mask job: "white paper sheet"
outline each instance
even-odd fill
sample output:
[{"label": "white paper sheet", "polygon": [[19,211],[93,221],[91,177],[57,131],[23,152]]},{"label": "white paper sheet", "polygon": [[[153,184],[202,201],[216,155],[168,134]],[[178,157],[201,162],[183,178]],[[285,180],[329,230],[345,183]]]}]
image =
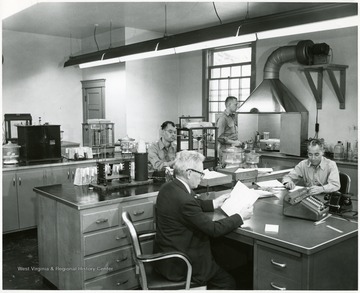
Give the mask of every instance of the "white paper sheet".
[{"label": "white paper sheet", "polygon": [[256,182],[256,186],[257,185],[264,188],[284,187],[284,185],[278,180],[270,180],[266,181]]},{"label": "white paper sheet", "polygon": [[257,189],[253,190],[259,195],[259,198],[262,198],[276,196],[273,193],[265,190],[258,189],[256,190]]},{"label": "white paper sheet", "polygon": [[222,177],[226,176],[228,175],[218,172],[214,171],[210,171],[207,169],[205,169],[204,172],[205,175],[204,175],[203,179],[210,179]]},{"label": "white paper sheet", "polygon": [[255,203],[259,196],[253,189],[250,189],[245,185],[239,181],[238,181],[235,186],[233,190],[231,191],[230,196],[224,203],[221,207],[222,210],[229,216],[239,213],[245,208],[250,207]]}]

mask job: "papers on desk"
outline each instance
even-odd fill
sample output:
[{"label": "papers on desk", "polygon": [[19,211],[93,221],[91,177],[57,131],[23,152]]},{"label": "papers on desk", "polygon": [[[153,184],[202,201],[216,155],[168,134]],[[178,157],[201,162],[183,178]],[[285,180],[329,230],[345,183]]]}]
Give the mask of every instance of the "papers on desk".
[{"label": "papers on desk", "polygon": [[207,169],[205,169],[203,173],[204,173],[204,175],[203,179],[212,179],[226,176],[228,175],[218,172],[214,171],[210,171]]},{"label": "papers on desk", "polygon": [[238,168],[235,172],[235,173],[239,173],[251,171],[256,170],[260,173],[269,173],[273,172],[273,168]]},{"label": "papers on desk", "polygon": [[256,185],[260,186],[258,187],[267,188],[285,188],[283,184],[278,180],[270,180],[266,181],[256,182]]},{"label": "papers on desk", "polygon": [[250,189],[245,185],[239,181],[238,181],[235,186],[233,190],[231,191],[230,196],[224,203],[221,207],[222,210],[229,216],[239,213],[244,209],[253,205],[258,198],[260,196],[252,189]]},{"label": "papers on desk", "polygon": [[290,192],[290,193],[295,191],[299,189],[303,189],[305,187],[303,186],[295,186],[295,188],[288,191]]},{"label": "papers on desk", "polygon": [[254,189],[254,190],[259,196],[259,198],[263,198],[275,196],[274,193],[270,192],[270,191],[258,189]]}]

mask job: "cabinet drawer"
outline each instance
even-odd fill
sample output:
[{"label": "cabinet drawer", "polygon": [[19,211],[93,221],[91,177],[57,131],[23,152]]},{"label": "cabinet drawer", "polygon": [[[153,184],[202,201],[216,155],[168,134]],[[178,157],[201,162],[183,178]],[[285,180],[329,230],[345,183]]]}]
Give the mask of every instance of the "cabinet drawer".
[{"label": "cabinet drawer", "polygon": [[105,253],[91,257],[85,259],[85,280],[89,279],[107,274],[108,273],[112,273],[119,270],[131,267],[134,263],[132,259],[132,250],[131,246],[126,248],[121,249],[111,252]]},{"label": "cabinet drawer", "polygon": [[259,269],[257,273],[255,284],[255,290],[300,290],[301,288],[301,282],[293,279],[289,279],[279,275],[271,273],[269,273],[269,271]]},{"label": "cabinet drawer", "polygon": [[134,268],[130,269],[113,274],[104,276],[97,279],[89,282],[85,282],[85,288],[83,289],[90,290],[123,290],[135,288],[139,286],[139,283],[136,276]]},{"label": "cabinet drawer", "polygon": [[[130,240],[127,233],[125,226],[120,228],[114,228],[96,232],[92,234],[84,235],[84,256],[89,255],[100,252],[121,247],[129,244]],[[147,231],[153,229],[153,220],[151,220],[143,223],[135,224],[135,229],[136,227],[137,232]]]},{"label": "cabinet drawer", "polygon": [[144,219],[153,218],[154,214],[154,203],[152,202],[148,202],[146,203],[142,203],[134,205],[125,206],[121,209],[124,211],[128,211],[130,215],[133,222],[139,221]]},{"label": "cabinet drawer", "polygon": [[257,245],[257,263],[256,265],[258,269],[261,269],[269,273],[277,274],[278,275],[299,282],[301,281],[301,271],[302,269],[301,254],[290,251],[283,249],[281,251],[268,247],[260,245]]},{"label": "cabinet drawer", "polygon": [[82,226],[83,233],[94,231],[101,229],[113,227],[119,225],[119,215],[118,208],[117,206],[113,206],[113,208],[95,212],[90,213],[82,215],[82,222],[83,228]]}]

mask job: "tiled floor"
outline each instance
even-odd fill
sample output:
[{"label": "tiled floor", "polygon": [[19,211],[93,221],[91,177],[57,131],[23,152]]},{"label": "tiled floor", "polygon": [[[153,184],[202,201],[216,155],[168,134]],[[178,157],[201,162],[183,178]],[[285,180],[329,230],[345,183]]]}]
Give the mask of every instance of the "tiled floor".
[{"label": "tiled floor", "polygon": [[38,254],[37,231],[35,228],[30,230],[23,231],[3,235],[3,282],[2,289],[6,290],[9,289],[43,290],[51,290],[56,289],[50,284],[42,278],[42,277],[36,270],[38,267]]}]

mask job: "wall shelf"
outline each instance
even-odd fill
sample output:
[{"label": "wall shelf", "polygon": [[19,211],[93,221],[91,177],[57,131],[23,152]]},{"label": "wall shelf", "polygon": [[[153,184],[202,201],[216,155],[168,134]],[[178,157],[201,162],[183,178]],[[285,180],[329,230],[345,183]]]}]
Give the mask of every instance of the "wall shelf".
[{"label": "wall shelf", "polygon": [[[346,70],[348,67],[347,65],[327,64],[318,65],[304,66],[299,69],[304,72],[306,78],[317,103],[317,109],[322,109],[322,95],[323,77],[323,73],[325,70],[328,74],[332,85],[339,101],[339,109],[345,109],[345,97],[346,75]],[[312,72],[317,73],[317,87],[310,73]],[[335,72],[339,72],[339,84],[335,76]]]}]

